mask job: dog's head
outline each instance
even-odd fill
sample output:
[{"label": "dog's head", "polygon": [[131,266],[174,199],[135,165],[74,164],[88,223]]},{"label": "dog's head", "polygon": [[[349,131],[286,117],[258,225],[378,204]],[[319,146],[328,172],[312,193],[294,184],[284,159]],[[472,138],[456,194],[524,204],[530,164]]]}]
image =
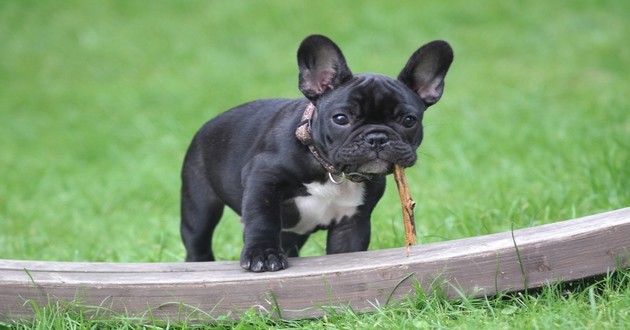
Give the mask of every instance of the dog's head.
[{"label": "dog's head", "polygon": [[317,148],[339,172],[366,174],[385,174],[391,172],[393,163],[406,167],[412,166],[417,159],[416,150],[422,141],[423,133],[422,120],[424,111],[439,100],[443,92],[445,76],[453,59],[453,51],[446,41],[434,41],[426,44],[413,53],[397,79],[375,74],[352,74],[339,47],[328,38],[320,35],[311,35],[304,40],[298,49],[299,89],[317,107],[311,122],[312,140]]}]

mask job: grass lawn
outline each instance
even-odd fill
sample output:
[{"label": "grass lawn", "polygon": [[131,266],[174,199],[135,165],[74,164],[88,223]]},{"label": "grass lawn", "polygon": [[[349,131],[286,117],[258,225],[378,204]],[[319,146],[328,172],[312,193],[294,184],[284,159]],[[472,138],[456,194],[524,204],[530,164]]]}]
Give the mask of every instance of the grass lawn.
[{"label": "grass lawn", "polygon": [[[74,261],[150,262],[183,260],[184,252],[179,236],[179,174],[183,155],[193,134],[205,121],[230,107],[258,98],[299,97],[295,54],[300,41],[310,33],[326,34],[340,45],[352,70],[397,75],[415,48],[433,39],[448,39],[455,51],[455,60],[447,78],[444,98],[425,115],[425,141],[419,150],[419,163],[407,172],[415,201],[420,244],[522,228],[630,206],[630,19],[630,1],[462,1],[435,2],[335,1],[232,1],[0,1],[0,258]],[[277,323],[262,315],[248,314],[235,327],[390,328],[630,328],[630,274],[620,271],[601,280],[568,287],[551,287],[530,295],[452,301],[421,295],[369,314],[330,315],[324,319]],[[404,245],[404,235],[395,184],[390,179],[388,189],[373,217],[372,250]],[[138,326],[130,320],[95,320],[59,310],[51,315],[40,314],[33,322],[13,326],[20,328],[125,328]],[[228,212],[215,235],[215,255],[222,260],[237,260],[242,246],[238,217]],[[314,235],[303,250],[305,255],[324,254],[325,233]]]}]

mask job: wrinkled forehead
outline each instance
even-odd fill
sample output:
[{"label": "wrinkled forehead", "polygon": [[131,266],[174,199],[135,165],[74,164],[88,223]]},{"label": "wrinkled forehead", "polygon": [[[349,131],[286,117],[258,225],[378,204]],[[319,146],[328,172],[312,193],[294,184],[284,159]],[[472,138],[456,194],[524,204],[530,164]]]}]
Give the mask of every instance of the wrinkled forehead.
[{"label": "wrinkled forehead", "polygon": [[365,110],[377,108],[394,108],[400,106],[416,108],[418,110],[424,110],[425,106],[420,97],[400,81],[384,75],[372,74],[359,74],[354,76],[351,80],[339,87],[322,100],[325,106],[346,106],[357,107]]}]

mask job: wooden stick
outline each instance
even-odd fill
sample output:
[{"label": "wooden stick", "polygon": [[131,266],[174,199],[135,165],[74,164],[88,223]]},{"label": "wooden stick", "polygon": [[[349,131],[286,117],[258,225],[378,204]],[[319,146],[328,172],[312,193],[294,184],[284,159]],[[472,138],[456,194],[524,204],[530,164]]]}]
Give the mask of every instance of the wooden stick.
[{"label": "wooden stick", "polygon": [[414,208],[416,203],[412,200],[403,167],[395,163],[394,168],[394,176],[398,189],[401,201],[406,240],[406,256],[409,258],[411,246],[416,244],[416,231],[414,215]]}]

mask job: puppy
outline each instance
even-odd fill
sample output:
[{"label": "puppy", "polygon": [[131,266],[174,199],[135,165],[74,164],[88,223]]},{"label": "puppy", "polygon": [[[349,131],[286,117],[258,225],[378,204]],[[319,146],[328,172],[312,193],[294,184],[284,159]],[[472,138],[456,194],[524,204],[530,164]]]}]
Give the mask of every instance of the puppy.
[{"label": "puppy", "polygon": [[325,36],[313,35],[306,38],[298,48],[299,88],[306,98],[257,100],[231,109],[204,124],[194,137],[185,157],[182,173],[181,204],[181,233],[187,253],[186,261],[213,261],[212,235],[226,205],[241,216],[244,245],[240,258],[241,267],[252,272],[277,271],[288,267],[287,257],[295,257],[312,232],[327,228],[327,254],[341,253],[367,250],[370,240],[370,216],[385,189],[385,176],[392,172],[394,163],[410,168],[417,160],[416,150],[423,139],[422,119],[425,110],[439,100],[443,92],[444,80],[453,58],[453,50],[445,41],[432,41],[414,52],[396,79],[376,74],[352,74],[339,47]]}]

